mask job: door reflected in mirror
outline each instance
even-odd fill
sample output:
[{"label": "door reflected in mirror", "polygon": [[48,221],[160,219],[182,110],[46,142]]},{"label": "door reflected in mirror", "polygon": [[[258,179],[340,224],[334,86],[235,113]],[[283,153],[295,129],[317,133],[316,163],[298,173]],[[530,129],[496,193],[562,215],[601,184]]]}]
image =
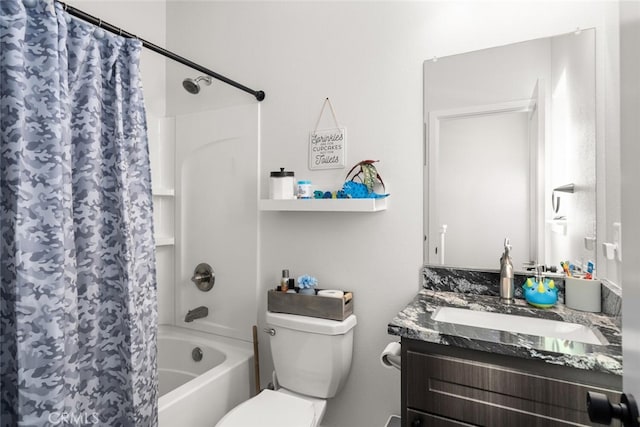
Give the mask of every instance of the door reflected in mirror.
[{"label": "door reflected in mirror", "polygon": [[595,260],[596,208],[595,146],[596,142],[595,29],[568,34],[424,61],[424,98],[427,147],[424,177],[425,201],[425,263],[497,270],[505,236],[511,240],[514,268],[522,270],[524,264],[536,262],[558,267],[561,260],[569,260],[577,265]]}]

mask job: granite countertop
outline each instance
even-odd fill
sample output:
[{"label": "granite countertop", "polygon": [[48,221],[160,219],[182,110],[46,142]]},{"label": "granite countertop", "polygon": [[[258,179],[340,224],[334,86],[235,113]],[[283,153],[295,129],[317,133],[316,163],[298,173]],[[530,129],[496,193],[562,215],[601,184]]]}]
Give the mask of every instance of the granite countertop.
[{"label": "granite countertop", "polygon": [[[522,298],[516,298],[515,304],[507,305],[502,302],[491,292],[462,292],[455,287],[443,287],[440,273],[435,275],[439,278],[434,280],[434,268],[429,267],[423,272],[424,286],[417,295],[388,325],[388,333],[406,338],[529,359],[540,360],[548,363],[618,375],[622,375],[622,354],[620,317],[597,313],[589,313],[570,309],[560,303],[550,309],[541,309],[530,306]],[[596,345],[554,338],[537,336],[434,321],[430,316],[440,307],[457,307],[480,311],[502,313],[570,322],[584,325],[598,331],[608,341],[608,345]],[[449,284],[461,282],[449,279]]]}]

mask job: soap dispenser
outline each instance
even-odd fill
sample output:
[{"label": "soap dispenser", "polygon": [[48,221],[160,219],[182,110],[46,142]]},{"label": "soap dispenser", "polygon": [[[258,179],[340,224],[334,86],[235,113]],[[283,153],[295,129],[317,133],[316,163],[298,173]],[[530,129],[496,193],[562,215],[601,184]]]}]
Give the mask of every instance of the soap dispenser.
[{"label": "soap dispenser", "polygon": [[544,278],[542,265],[535,265],[535,278],[527,278],[527,279],[522,287],[525,300],[532,306],[540,308],[548,308],[552,307],[557,303],[558,297],[558,290],[553,280]]},{"label": "soap dispenser", "polygon": [[505,238],[504,245],[504,252],[500,259],[500,298],[502,302],[509,304],[514,301],[514,273],[512,260],[510,254],[512,248],[510,244],[509,238]]}]

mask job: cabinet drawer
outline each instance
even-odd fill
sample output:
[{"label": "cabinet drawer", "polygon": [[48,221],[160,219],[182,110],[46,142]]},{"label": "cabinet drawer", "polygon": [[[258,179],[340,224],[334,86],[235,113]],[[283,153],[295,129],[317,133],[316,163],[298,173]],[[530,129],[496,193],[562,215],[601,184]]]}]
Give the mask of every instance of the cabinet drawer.
[{"label": "cabinet drawer", "polygon": [[501,366],[444,356],[419,353],[408,350],[407,355],[407,407],[472,424],[496,427],[503,426],[541,426],[591,425],[586,410],[586,392],[592,390],[607,394],[613,402],[618,400],[618,392],[540,376],[534,374],[512,370]]},{"label": "cabinet drawer", "polygon": [[408,426],[411,427],[475,427],[473,425],[445,418],[435,415],[409,409],[408,408],[407,413]]}]

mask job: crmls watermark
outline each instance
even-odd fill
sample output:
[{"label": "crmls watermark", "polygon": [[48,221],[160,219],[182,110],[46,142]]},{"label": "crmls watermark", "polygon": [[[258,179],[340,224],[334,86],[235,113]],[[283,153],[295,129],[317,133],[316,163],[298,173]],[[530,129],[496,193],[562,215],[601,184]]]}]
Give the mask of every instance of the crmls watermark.
[{"label": "crmls watermark", "polygon": [[63,412],[54,412],[48,415],[48,421],[54,425],[78,425],[97,424],[101,421],[96,413],[81,413],[79,414]]}]

